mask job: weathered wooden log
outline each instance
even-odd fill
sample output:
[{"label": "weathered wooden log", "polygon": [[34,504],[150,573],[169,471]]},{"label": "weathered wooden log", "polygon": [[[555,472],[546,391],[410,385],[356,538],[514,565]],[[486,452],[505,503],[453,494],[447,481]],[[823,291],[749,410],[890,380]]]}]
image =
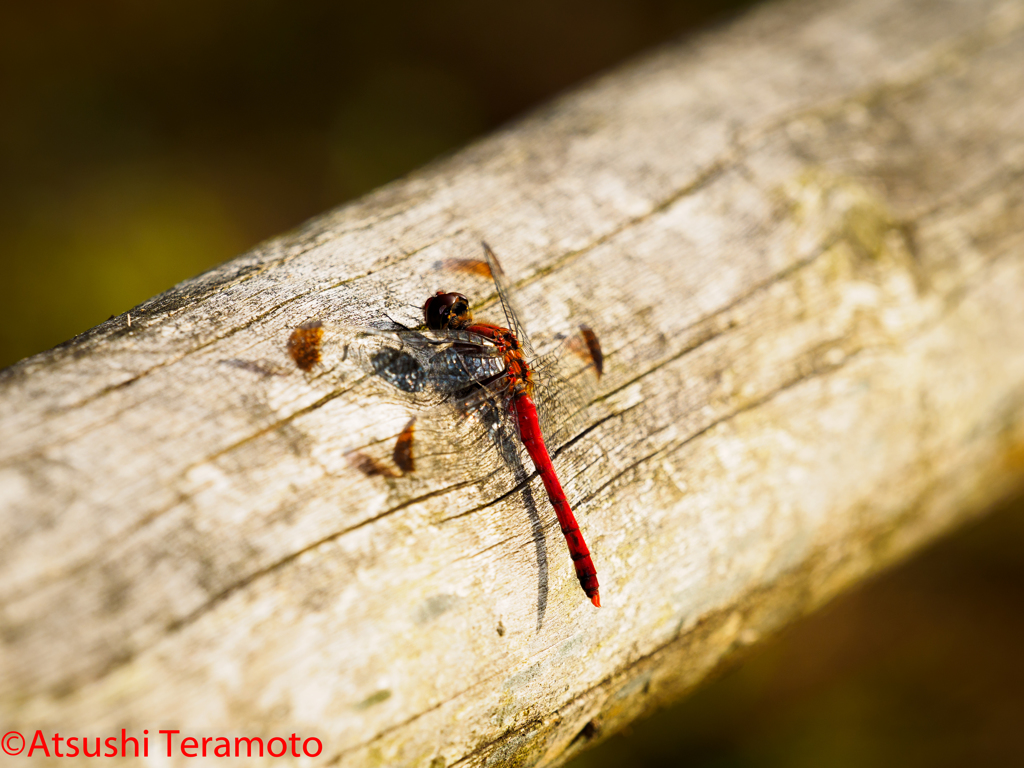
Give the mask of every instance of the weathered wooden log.
[{"label": "weathered wooden log", "polygon": [[[0,720],[27,736],[149,736],[151,755],[166,749],[162,729],[197,737],[318,737],[324,748],[315,762],[351,765],[550,765],[693,686],[722,660],[1021,487],[1024,470],[1024,1],[852,0],[843,4],[798,0],[761,6],[739,20],[626,66],[457,155],[305,225],[2,374],[0,408]],[[311,317],[352,326],[389,316],[407,323],[428,293],[441,287],[483,296],[487,284],[443,268],[449,258],[476,258],[486,237],[519,287],[530,333],[559,332],[586,318],[604,342],[607,369],[582,431],[555,455],[598,566],[604,607],[593,608],[580,590],[537,477],[526,490],[498,496],[440,477],[366,475],[350,457],[392,434],[412,412],[381,411],[382,388],[338,355],[307,374],[288,366],[288,331]]]}]

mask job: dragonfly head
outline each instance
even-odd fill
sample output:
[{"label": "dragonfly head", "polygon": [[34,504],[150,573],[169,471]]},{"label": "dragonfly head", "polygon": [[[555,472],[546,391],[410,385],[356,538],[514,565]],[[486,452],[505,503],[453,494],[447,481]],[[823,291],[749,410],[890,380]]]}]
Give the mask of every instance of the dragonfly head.
[{"label": "dragonfly head", "polygon": [[434,295],[428,298],[423,307],[424,317],[427,327],[433,330],[461,329],[472,323],[472,318],[467,297],[458,293],[447,293],[439,291]]}]

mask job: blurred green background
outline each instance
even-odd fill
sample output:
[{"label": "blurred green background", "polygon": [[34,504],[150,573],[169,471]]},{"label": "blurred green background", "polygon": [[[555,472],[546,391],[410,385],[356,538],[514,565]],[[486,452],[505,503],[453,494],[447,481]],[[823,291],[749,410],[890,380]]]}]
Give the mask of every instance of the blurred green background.
[{"label": "blurred green background", "polygon": [[[608,67],[750,4],[652,0],[384,3],[156,0],[140,4],[113,0],[56,0],[46,3],[5,4],[0,17],[0,252],[6,282],[0,320],[0,367],[50,347],[270,237],[443,154]],[[832,605],[782,636],[675,708],[636,725],[630,738],[616,737],[576,762],[576,766],[893,766],[1023,765],[1024,650],[1024,504],[1017,503]]]},{"label": "blurred green background", "polygon": [[0,13],[0,242],[6,288],[0,310],[0,368],[58,343],[284,230],[451,151],[574,84],[636,53],[737,9],[744,3],[655,0],[523,0],[513,3],[449,0],[363,3],[257,0],[56,0],[44,3],[5,3]]}]

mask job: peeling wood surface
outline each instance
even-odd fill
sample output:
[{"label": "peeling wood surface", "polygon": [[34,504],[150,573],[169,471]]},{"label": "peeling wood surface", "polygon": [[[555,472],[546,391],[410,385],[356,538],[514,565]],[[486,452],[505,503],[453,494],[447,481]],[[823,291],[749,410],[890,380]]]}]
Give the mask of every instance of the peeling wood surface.
[{"label": "peeling wood surface", "polygon": [[[1024,470],[1024,1],[779,2],[615,72],[489,139],[176,288],[62,346],[0,374],[0,719],[7,728],[95,736],[179,728],[184,735],[319,736],[325,747],[316,764],[457,766],[558,764],[594,739],[693,686],[726,657],[1019,488]],[[582,433],[556,457],[597,563],[605,608],[594,609],[580,591],[540,483],[533,477],[534,520],[521,492],[497,497],[435,477],[365,477],[345,456],[396,433],[410,413],[384,409],[381,386],[335,355],[314,375],[287,369],[289,329],[313,317],[351,328],[389,315],[411,321],[427,293],[442,287],[485,298],[486,283],[440,269],[445,259],[477,257],[486,237],[519,287],[531,334],[555,333],[585,319],[603,340],[606,372]]]}]

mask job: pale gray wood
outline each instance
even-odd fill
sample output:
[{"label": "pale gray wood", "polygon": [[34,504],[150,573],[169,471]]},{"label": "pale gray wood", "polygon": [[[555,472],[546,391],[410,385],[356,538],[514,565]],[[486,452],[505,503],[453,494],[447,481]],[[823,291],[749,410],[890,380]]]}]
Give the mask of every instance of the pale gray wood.
[{"label": "pale gray wood", "polygon": [[[6,727],[82,736],[176,728],[193,735],[319,736],[325,745],[319,761],[356,765],[551,765],[697,683],[720,661],[1020,488],[1024,462],[1024,3],[1019,0],[855,0],[768,4],[731,23],[622,68],[453,157],[263,245],[53,350],[8,369],[0,379],[0,717]],[[476,257],[486,237],[520,287],[530,333],[558,332],[586,318],[605,343],[608,370],[582,436],[558,454],[599,571],[604,607],[595,610],[581,594],[539,482],[531,484],[544,530],[539,543],[521,493],[494,501],[469,488],[444,489],[445,478],[365,478],[345,456],[396,431],[408,416],[334,349],[318,376],[288,370],[285,343],[290,327],[314,317],[352,326],[390,315],[410,321],[427,293],[443,287],[483,296],[487,284],[437,268],[446,257]],[[273,376],[228,361],[255,361]]]}]

